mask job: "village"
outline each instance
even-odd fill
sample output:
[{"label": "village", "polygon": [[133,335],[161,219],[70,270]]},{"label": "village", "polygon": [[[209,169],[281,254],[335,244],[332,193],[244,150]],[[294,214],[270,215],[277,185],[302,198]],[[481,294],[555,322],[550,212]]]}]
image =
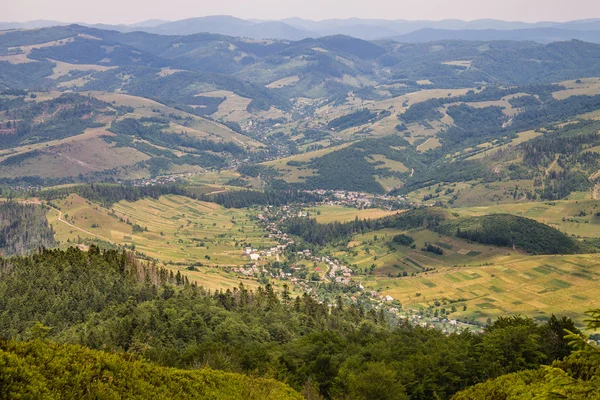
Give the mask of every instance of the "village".
[{"label": "village", "polygon": [[[333,287],[345,301],[377,310],[383,310],[399,323],[408,323],[430,329],[438,329],[445,333],[459,332],[466,330],[481,332],[481,326],[464,321],[460,321],[442,316],[430,315],[422,309],[405,309],[400,302],[392,297],[364,287],[353,270],[335,257],[315,254],[309,249],[300,248],[298,243],[280,228],[285,219],[292,217],[309,217],[302,207],[285,205],[280,207],[265,206],[257,216],[260,221],[268,232],[268,237],[277,241],[278,245],[264,249],[245,247],[240,256],[247,257],[249,262],[245,267],[232,268],[233,272],[244,276],[257,278],[266,277],[273,280],[290,282],[297,292],[308,293],[333,307],[333,298],[329,291]],[[357,201],[363,204],[361,194],[344,192],[340,198],[332,201],[337,205]],[[310,274],[302,265],[306,263],[317,265],[324,265],[325,269],[316,266],[314,274]],[[289,259],[295,260],[290,263],[285,261]]]}]

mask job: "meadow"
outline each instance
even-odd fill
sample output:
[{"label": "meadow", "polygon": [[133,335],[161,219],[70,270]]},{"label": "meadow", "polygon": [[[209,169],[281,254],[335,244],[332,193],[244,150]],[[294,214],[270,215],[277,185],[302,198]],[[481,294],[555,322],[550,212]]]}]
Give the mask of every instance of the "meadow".
[{"label": "meadow", "polygon": [[360,209],[338,205],[322,205],[320,206],[307,208],[306,211],[320,223],[327,223],[336,221],[341,222],[347,222],[352,221],[357,217],[360,219],[375,219],[384,217],[390,215],[396,214],[399,211],[390,211],[376,208]]},{"label": "meadow", "polygon": [[[56,233],[55,237],[63,248],[83,241],[98,241],[124,246],[152,259],[178,270],[209,288],[224,288],[237,286],[242,279],[224,272],[220,267],[228,266],[233,267],[246,265],[250,260],[242,255],[243,247],[248,246],[259,249],[275,246],[276,242],[265,237],[265,231],[259,226],[253,210],[226,209],[214,203],[201,202],[185,197],[169,195],[155,199],[149,198],[133,202],[122,201],[107,209],[76,195],[54,203],[62,214],[59,221],[59,210],[51,209],[48,213],[48,218]],[[255,287],[257,283],[244,279],[245,284]],[[196,270],[187,268],[192,266],[203,267]]]}]

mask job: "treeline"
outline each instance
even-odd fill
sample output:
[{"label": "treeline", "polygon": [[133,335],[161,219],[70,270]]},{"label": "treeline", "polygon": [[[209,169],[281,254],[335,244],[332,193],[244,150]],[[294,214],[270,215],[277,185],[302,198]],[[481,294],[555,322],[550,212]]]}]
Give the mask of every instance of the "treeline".
[{"label": "treeline", "polygon": [[578,243],[565,234],[549,226],[527,218],[508,214],[494,214],[485,216],[462,218],[453,221],[449,221],[442,225],[440,231],[449,234],[454,234],[458,237],[480,243],[506,247],[513,247],[521,249],[533,254],[570,254],[577,253],[579,249]]},{"label": "treeline", "polygon": [[[508,88],[504,88],[493,86],[489,86],[478,92],[471,90],[464,95],[430,99],[423,102],[416,103],[410,106],[404,113],[399,116],[400,120],[406,123],[420,123],[438,119],[443,116],[437,109],[443,107],[448,104],[457,103],[481,102],[499,100],[503,97],[513,94],[522,93],[526,93],[530,95],[537,95],[544,99],[550,99],[552,92],[564,89],[561,86],[552,84],[543,84],[539,85],[527,85]],[[522,100],[518,105],[523,105]]]},{"label": "treeline", "polygon": [[[479,335],[464,331],[459,334],[445,334],[440,331],[406,324],[394,325],[384,312],[339,300],[331,307],[306,294],[293,298],[285,285],[278,294],[270,285],[252,292],[243,285],[226,291],[207,291],[172,272],[138,262],[127,253],[116,251],[101,251],[93,245],[88,253],[76,249],[44,251],[30,257],[5,259],[0,261],[0,336],[6,339],[28,340],[46,334],[49,340],[126,353],[129,360],[138,355],[165,366],[195,369],[201,366],[232,372],[250,373],[255,376],[274,377],[289,384],[308,398],[397,399],[425,400],[433,398],[446,399],[469,386],[503,374],[530,369],[568,356],[571,351],[563,329],[578,332],[570,319],[553,317],[542,325],[523,317],[500,318]],[[77,354],[86,361],[84,371],[93,366],[107,372],[114,368],[115,379],[102,382],[105,389],[122,390],[121,377],[129,377],[132,391],[141,378],[136,371],[122,372],[116,355],[94,356],[83,349]],[[63,365],[78,365],[75,357],[65,359],[58,348],[55,360],[41,344],[38,352],[30,354],[33,360],[48,361],[48,371],[32,370],[33,382],[48,384],[50,373],[70,382],[70,376],[59,374]],[[22,355],[30,345],[2,343],[1,350]],[[150,369],[144,378],[155,382],[166,376],[158,369],[156,377]],[[94,360],[113,360],[107,365]],[[75,383],[73,390],[82,388]],[[161,385],[169,386],[169,379]]]},{"label": "treeline", "polygon": [[[600,400],[600,349],[597,344],[586,343],[585,337],[576,335],[568,335],[573,340],[572,345],[578,350],[565,359],[555,361],[549,366],[544,366],[534,370],[529,370],[512,373],[482,383],[458,393],[452,398],[456,400],[487,399],[519,399],[526,400],[536,398],[559,398],[575,400]],[[592,310],[589,314],[590,318],[587,325],[589,330],[597,330],[600,322],[599,316],[600,310]],[[503,356],[490,354],[490,356]]]},{"label": "treeline", "polygon": [[149,197],[156,199],[164,195],[172,195],[185,196],[196,200],[212,202],[228,208],[243,208],[261,205],[269,205],[278,206],[293,203],[314,203],[322,200],[321,196],[315,194],[294,190],[267,190],[263,192],[251,190],[232,191],[210,195],[194,193],[193,188],[187,188],[181,185],[174,185],[134,186],[126,185],[93,183],[86,185],[77,185],[43,190],[33,193],[38,198],[49,201],[65,198],[72,194],[76,194],[109,209],[113,204],[123,200],[134,202]]},{"label": "treeline", "polygon": [[[484,244],[506,247],[515,247],[533,254],[573,254],[581,251],[576,241],[559,231],[549,226],[527,218],[506,214],[496,214],[477,217],[465,217],[450,219],[444,210],[432,208],[421,208],[374,220],[357,218],[353,221],[344,223],[336,222],[321,224],[314,218],[293,217],[283,221],[283,231],[299,237],[306,242],[321,246],[331,243],[350,241],[353,235],[384,229],[406,230],[424,228],[446,235],[454,236]],[[400,235],[392,239],[396,243],[407,246],[412,244],[410,236]],[[442,255],[444,250],[427,244],[423,250]]]},{"label": "treeline", "polygon": [[65,198],[72,194],[76,194],[89,200],[98,203],[107,208],[122,200],[126,200],[132,202],[148,197],[156,199],[163,195],[170,194],[193,197],[193,195],[180,186],[176,185],[134,186],[110,184],[103,184],[94,183],[87,185],[80,185],[42,190],[34,194],[39,198],[50,201]]},{"label": "treeline", "polygon": [[21,255],[43,248],[52,248],[57,245],[54,236],[54,232],[52,228],[48,223],[46,216],[46,212],[42,207],[31,204],[21,204],[10,201],[6,202],[0,202],[0,255],[8,256],[17,254]]},{"label": "treeline", "polygon": [[263,192],[251,190],[244,190],[240,191],[233,191],[211,195],[201,195],[198,200],[214,202],[227,208],[244,208],[259,205],[264,205],[279,206],[294,203],[314,203],[322,200],[321,196],[314,194],[301,191],[291,190],[284,190],[280,191],[272,190],[267,190]]},{"label": "treeline", "polygon": [[[376,139],[366,139],[339,150],[328,153],[307,163],[307,168],[316,169],[318,174],[306,176],[306,183],[296,184],[296,186],[309,189],[346,190],[373,193],[384,193],[385,191],[381,184],[377,181],[376,176],[386,176],[405,177],[407,174],[386,167],[382,167],[372,159],[368,158],[374,155],[382,155],[391,160],[402,162],[408,167],[421,167],[428,156],[418,153],[413,149],[409,148],[409,143],[403,138],[397,135],[391,135],[387,137]],[[401,151],[395,150],[398,147],[406,147]]]}]

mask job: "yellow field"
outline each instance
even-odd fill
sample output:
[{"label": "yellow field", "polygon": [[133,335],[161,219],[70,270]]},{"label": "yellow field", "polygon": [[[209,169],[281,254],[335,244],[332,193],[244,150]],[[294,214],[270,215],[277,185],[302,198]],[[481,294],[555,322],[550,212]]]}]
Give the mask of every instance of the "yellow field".
[{"label": "yellow field", "polygon": [[316,218],[319,223],[340,222],[345,222],[352,221],[357,217],[360,219],[376,219],[391,215],[398,213],[398,211],[390,211],[379,209],[364,209],[360,210],[355,208],[333,205],[334,206],[324,205],[323,206],[313,207],[306,209],[312,217]]},{"label": "yellow field", "polygon": [[267,88],[281,88],[287,86],[294,85],[299,81],[299,77],[296,75],[294,76],[286,77],[270,83],[270,84],[266,85]]},{"label": "yellow field", "polygon": [[[581,323],[585,310],[600,306],[597,290],[600,279],[600,254],[592,254],[561,256],[533,256],[508,248],[477,244],[454,237],[441,236],[434,232],[422,229],[405,232],[391,229],[385,229],[360,235],[355,235],[346,250],[331,248],[332,253],[347,265],[351,266],[358,274],[355,278],[369,290],[375,290],[384,295],[389,295],[400,301],[406,309],[415,309],[432,306],[438,300],[448,310],[454,305],[457,309],[450,318],[472,317],[482,322],[505,315],[520,313],[538,319],[548,318],[552,313],[569,316]],[[393,244],[392,237],[404,232],[414,239],[415,248]],[[426,242],[442,248],[445,254],[439,255],[420,250]]]},{"label": "yellow field", "polygon": [[[598,293],[600,270],[600,255],[588,255],[560,256],[526,256],[498,257],[492,265],[457,267],[430,272],[418,277],[407,277],[392,279],[367,277],[363,283],[367,287],[376,289],[401,301],[406,308],[427,307],[437,300],[441,302],[445,299],[455,301],[456,311],[450,318],[465,317],[473,317],[483,323],[489,316],[493,319],[507,314],[520,313],[541,320],[546,319],[553,314],[569,316],[580,324],[584,317],[583,313],[591,308],[600,308]],[[444,307],[451,309],[449,301]],[[468,307],[463,312],[463,305]]]},{"label": "yellow field", "polygon": [[583,78],[579,80],[582,83],[577,83],[576,80],[565,81],[560,83],[562,85],[566,87],[567,89],[555,92],[552,94],[554,98],[558,100],[562,100],[571,96],[580,95],[585,95],[592,96],[600,94],[600,78]]}]

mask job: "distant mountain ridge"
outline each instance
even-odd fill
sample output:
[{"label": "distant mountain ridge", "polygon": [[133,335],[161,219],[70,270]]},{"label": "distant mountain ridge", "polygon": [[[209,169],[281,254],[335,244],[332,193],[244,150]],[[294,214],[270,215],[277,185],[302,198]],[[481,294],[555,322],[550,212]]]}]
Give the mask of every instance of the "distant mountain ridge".
[{"label": "distant mountain ridge", "polygon": [[[316,21],[299,18],[289,18],[276,21],[272,20],[250,20],[224,15],[216,15],[172,21],[154,19],[128,25],[92,24],[80,24],[101,29],[115,30],[124,33],[138,31],[166,35],[187,35],[201,33],[208,33],[256,39],[273,39],[297,41],[302,39],[336,35],[346,35],[365,40],[391,39],[403,42],[419,42],[450,39],[471,40],[509,40],[532,41],[544,43],[574,39],[600,43],[600,19],[588,19],[563,22],[542,21],[534,23],[488,19],[468,21],[450,19],[438,21],[419,21],[351,18]],[[0,30],[15,29],[32,29],[69,24],[57,21],[38,20],[26,22],[0,22]]]}]

